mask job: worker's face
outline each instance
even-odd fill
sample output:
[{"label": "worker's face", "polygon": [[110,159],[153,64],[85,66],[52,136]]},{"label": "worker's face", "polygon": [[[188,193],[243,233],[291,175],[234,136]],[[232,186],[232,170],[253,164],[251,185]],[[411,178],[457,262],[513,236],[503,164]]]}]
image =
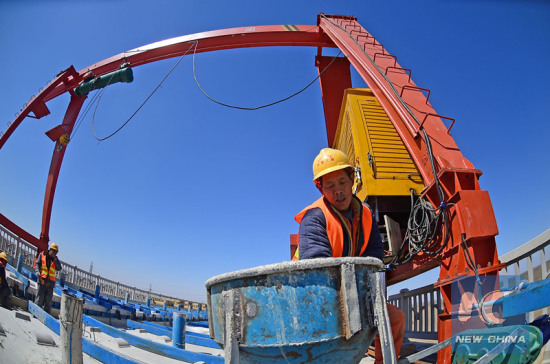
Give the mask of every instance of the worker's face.
[{"label": "worker's face", "polygon": [[320,190],[324,197],[334,206],[340,211],[345,211],[349,209],[352,199],[352,192],[353,182],[349,176],[348,172],[346,170],[342,169],[330,173],[322,177],[322,184]]},{"label": "worker's face", "polygon": [[57,251],[53,249],[50,249],[49,251],[49,255],[51,258],[55,258],[57,254]]}]

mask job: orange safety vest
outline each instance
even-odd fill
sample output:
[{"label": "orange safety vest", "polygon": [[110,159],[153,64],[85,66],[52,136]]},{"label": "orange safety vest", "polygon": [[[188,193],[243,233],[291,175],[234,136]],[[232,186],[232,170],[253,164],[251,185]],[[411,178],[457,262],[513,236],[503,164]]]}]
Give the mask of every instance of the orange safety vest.
[{"label": "orange safety vest", "polygon": [[[42,256],[40,267],[39,269],[40,275],[43,279],[49,278],[51,281],[55,281],[55,259],[52,259],[52,261],[49,269],[49,271],[47,267],[46,256],[43,251],[41,254]],[[36,257],[33,266],[35,266],[37,258]]]},{"label": "orange safety vest", "polygon": [[[324,197],[321,197],[296,215],[295,220],[299,223],[301,223],[303,217],[308,210],[315,208],[320,208],[324,215],[326,222],[326,229],[328,238],[332,248],[332,257],[342,257],[344,241],[344,234],[341,221],[335,214],[325,201]],[[366,205],[362,204],[362,216],[363,240],[359,254],[356,256],[361,256],[367,247],[372,227],[372,215],[370,210]],[[299,250],[298,248],[292,260],[299,260]],[[353,236],[349,238],[353,241]],[[350,241],[350,245],[354,242]]]}]

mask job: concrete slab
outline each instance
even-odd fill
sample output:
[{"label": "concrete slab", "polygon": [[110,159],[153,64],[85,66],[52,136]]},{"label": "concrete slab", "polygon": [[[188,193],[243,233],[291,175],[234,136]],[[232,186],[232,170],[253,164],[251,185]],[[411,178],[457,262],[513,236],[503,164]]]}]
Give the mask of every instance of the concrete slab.
[{"label": "concrete slab", "polygon": [[85,299],[84,301],[83,308],[84,310],[88,310],[97,312],[101,313],[105,313],[107,312],[107,308],[96,303],[88,299]]},{"label": "concrete slab", "polygon": [[34,280],[29,280],[28,294],[29,292],[32,296],[36,296],[36,295],[38,291],[38,286],[37,282],[33,281]]},{"label": "concrete slab", "polygon": [[[60,338],[46,326],[27,312],[19,309],[12,311],[0,307],[0,322],[6,336],[0,335],[0,348],[1,356],[0,362],[15,363],[34,363],[43,362],[57,364],[62,364],[61,355]],[[124,340],[111,337],[101,332],[95,327],[85,326],[84,337],[92,341],[100,344],[114,351],[143,363],[185,363],[187,362],[169,358],[131,346]],[[223,356],[222,350],[186,344],[186,349],[204,353]],[[146,336],[155,341],[170,345],[171,338],[166,336],[158,336],[147,333],[136,333],[137,335]],[[97,364],[101,362],[84,353],[83,358],[84,364]]]},{"label": "concrete slab", "polygon": [[39,345],[55,346],[57,345],[52,335],[48,333],[41,331],[39,332],[35,332],[36,340]]},{"label": "concrete slab", "polygon": [[125,348],[130,346],[128,342],[125,340],[121,338],[115,338],[116,343],[117,343],[119,348]]},{"label": "concrete slab", "polygon": [[209,335],[209,329],[207,328],[194,326],[186,325],[186,331],[202,334],[207,335]]},{"label": "concrete slab", "polygon": [[126,347],[119,347],[119,344],[116,339],[102,332],[92,332],[89,330],[90,326],[85,326],[84,333],[85,337],[125,356],[138,360],[144,363],[161,364],[189,363],[187,362],[165,357],[140,349],[130,345]]},{"label": "concrete slab", "polygon": [[[59,348],[60,338],[39,321],[26,312],[14,310],[6,310],[0,306],[0,321],[5,332],[5,336],[0,336],[0,342],[2,362],[11,363],[43,363],[62,364],[61,355],[61,349]],[[83,358],[85,364],[99,364],[100,362],[84,353]],[[48,338],[49,345],[40,345],[37,340],[40,338]],[[15,314],[29,316],[31,320],[17,319]]]},{"label": "concrete slab", "polygon": [[[152,341],[157,342],[164,344],[167,344],[172,341],[170,337],[168,343],[166,340],[167,337],[163,335],[161,336],[155,335],[146,331],[142,329],[135,329],[133,330],[126,330],[126,332],[136,336],[144,338]],[[224,354],[223,350],[219,349],[190,344],[186,343],[185,345],[185,349],[193,352],[202,353],[219,356],[223,356]]]},{"label": "concrete slab", "polygon": [[22,292],[24,289],[24,283],[20,280],[17,277],[14,273],[8,270],[6,270],[6,278],[10,287],[18,286],[16,287]]}]

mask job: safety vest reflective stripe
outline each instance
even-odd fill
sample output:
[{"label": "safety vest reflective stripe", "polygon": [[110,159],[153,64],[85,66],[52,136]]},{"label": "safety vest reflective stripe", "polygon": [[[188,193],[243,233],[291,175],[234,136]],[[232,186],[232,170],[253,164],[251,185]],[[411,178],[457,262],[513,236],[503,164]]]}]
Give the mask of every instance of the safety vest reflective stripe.
[{"label": "safety vest reflective stripe", "polygon": [[[308,210],[315,208],[320,208],[325,216],[326,224],[326,230],[328,238],[332,248],[332,257],[342,257],[344,241],[344,234],[341,222],[325,201],[323,197],[321,197],[312,204],[304,209],[294,217],[298,223],[301,223],[303,217]],[[367,247],[372,227],[372,215],[370,210],[366,205],[361,204],[363,209],[362,214],[363,241],[358,245],[361,247],[358,256],[361,256]],[[299,248],[298,248],[292,260],[299,260]],[[353,244],[351,240],[349,244]]]},{"label": "safety vest reflective stripe", "polygon": [[52,260],[49,270],[48,271],[46,260],[46,254],[42,253],[42,256],[40,268],[40,276],[45,279],[49,277],[50,281],[55,281],[55,260]]}]

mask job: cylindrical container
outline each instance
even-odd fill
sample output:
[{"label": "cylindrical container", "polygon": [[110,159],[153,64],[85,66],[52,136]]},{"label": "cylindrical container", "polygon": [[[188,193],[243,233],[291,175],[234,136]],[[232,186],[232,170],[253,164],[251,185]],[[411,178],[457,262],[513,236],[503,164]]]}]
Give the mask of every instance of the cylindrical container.
[{"label": "cylindrical container", "polygon": [[[380,300],[382,290],[378,273],[384,266],[377,258],[365,258],[349,257],[305,260],[279,263],[220,275],[212,278],[206,282],[209,317],[210,336],[224,348],[226,363],[263,363],[267,362],[296,363],[306,362],[325,363],[358,363],[364,356],[376,333],[374,322],[375,311],[380,312],[385,311],[385,299]],[[374,304],[384,304],[384,310],[375,310]]]}]

